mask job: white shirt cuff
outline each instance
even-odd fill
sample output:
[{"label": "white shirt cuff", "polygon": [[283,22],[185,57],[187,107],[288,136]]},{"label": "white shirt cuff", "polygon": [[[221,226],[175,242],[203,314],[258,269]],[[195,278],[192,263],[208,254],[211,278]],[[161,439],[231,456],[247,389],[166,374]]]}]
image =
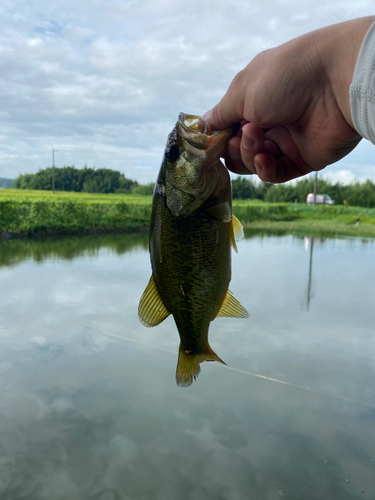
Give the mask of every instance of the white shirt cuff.
[{"label": "white shirt cuff", "polygon": [[349,89],[350,106],[353,123],[356,130],[360,135],[375,144],[375,22],[368,31],[362,43],[354,71],[352,83]]}]

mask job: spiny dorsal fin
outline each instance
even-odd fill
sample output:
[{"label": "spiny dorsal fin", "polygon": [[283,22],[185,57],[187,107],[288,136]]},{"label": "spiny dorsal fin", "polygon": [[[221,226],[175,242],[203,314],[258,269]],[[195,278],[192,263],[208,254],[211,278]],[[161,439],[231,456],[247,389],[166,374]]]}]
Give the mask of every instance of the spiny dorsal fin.
[{"label": "spiny dorsal fin", "polygon": [[224,202],[224,203],[211,207],[206,210],[206,213],[210,214],[214,219],[219,220],[225,222],[231,222],[232,218],[231,208],[229,202]]},{"label": "spiny dorsal fin", "polygon": [[200,367],[200,363],[207,361],[217,361],[225,365],[226,363],[220,359],[207,343],[206,353],[194,354],[184,350],[180,344],[179,351],[178,362],[176,372],[176,382],[178,386],[189,387],[198,376],[201,370]]},{"label": "spiny dorsal fin", "polygon": [[250,316],[248,312],[233,295],[231,291],[228,289],[227,293],[219,312],[216,317],[229,317],[246,318]]},{"label": "spiny dorsal fin", "polygon": [[165,319],[169,316],[169,312],[166,308],[157,290],[154,278],[154,276],[152,275],[146,288],[142,296],[139,304],[138,313],[140,321],[146,326],[149,327],[155,326],[161,323]]}]

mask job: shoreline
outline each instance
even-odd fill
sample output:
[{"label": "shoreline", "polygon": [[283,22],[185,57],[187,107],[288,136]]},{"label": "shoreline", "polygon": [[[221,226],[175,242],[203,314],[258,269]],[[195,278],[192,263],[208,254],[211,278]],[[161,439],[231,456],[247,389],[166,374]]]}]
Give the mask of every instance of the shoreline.
[{"label": "shoreline", "polygon": [[299,219],[292,221],[268,221],[266,220],[243,224],[245,230],[283,231],[291,233],[299,232],[304,233],[308,236],[313,236],[317,235],[329,237],[348,236],[352,237],[375,238],[375,226],[370,224],[347,224],[333,220],[321,220],[309,219],[307,220]]},{"label": "shoreline", "polygon": [[149,233],[149,226],[141,226],[139,227],[108,228],[101,228],[84,230],[70,231],[64,231],[60,230],[56,231],[38,231],[29,234],[24,232],[14,233],[7,232],[7,231],[0,233],[0,241],[7,241],[13,239],[27,239],[38,238],[53,237],[76,236],[101,235],[102,234],[112,234]]},{"label": "shoreline", "polygon": [[[299,233],[308,236],[335,237],[342,236],[370,238],[375,238],[375,226],[368,224],[347,224],[338,222],[333,219],[330,220],[299,219],[290,221],[279,221],[265,220],[243,223],[244,231],[251,231],[280,232],[292,234]],[[83,236],[113,234],[128,234],[141,233],[145,234],[149,232],[149,225],[142,225],[142,226],[107,228],[103,227],[90,229],[74,230],[36,231],[31,233],[19,232],[0,232],[0,242],[15,239],[28,239],[71,236]]]},{"label": "shoreline", "polygon": [[[51,192],[12,190],[0,194],[0,241],[56,236],[91,235],[106,234],[148,232],[151,220],[152,196],[117,194],[98,194],[57,192],[54,196]],[[268,203],[257,200],[235,200],[233,202],[233,212],[240,221],[245,229],[263,231],[280,231],[310,235],[335,236],[350,236],[375,238],[375,209],[337,205],[319,205],[315,207],[304,204],[284,203]]]}]

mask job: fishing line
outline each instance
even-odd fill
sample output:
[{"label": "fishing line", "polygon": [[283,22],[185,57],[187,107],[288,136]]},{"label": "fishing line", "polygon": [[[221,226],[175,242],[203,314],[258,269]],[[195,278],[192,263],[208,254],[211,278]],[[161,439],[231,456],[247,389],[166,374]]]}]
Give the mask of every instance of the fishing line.
[{"label": "fishing line", "polygon": [[224,365],[215,364],[214,366],[219,367],[225,368],[236,372],[263,379],[269,381],[289,386],[298,389],[306,391],[320,395],[328,397],[342,400],[353,403],[359,404],[375,409],[375,405],[374,405],[357,400],[350,398],[344,396],[331,394],[321,391],[281,380],[247,371]]},{"label": "fishing line", "polygon": [[[268,381],[288,386],[297,389],[323,396],[361,405],[374,409],[375,409],[375,405],[374,405],[347,397],[339,395],[332,394],[289,382],[259,374],[220,364],[212,364],[212,366],[233,371],[239,373]],[[157,346],[141,341],[126,337],[103,333],[103,332],[96,330],[99,333],[110,338],[114,338],[142,345],[149,348],[158,350],[172,354],[176,354],[172,350]],[[84,327],[91,329],[90,327]]]}]

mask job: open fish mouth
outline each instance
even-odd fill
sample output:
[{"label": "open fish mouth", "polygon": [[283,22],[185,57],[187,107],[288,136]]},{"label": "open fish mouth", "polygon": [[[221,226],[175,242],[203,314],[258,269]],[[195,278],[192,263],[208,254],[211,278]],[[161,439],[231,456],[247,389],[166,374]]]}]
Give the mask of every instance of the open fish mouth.
[{"label": "open fish mouth", "polygon": [[221,131],[217,131],[211,132],[210,125],[207,121],[203,134],[199,131],[199,122],[200,116],[180,113],[176,126],[177,131],[181,138],[184,150],[195,156],[203,156],[202,153],[204,151],[206,157],[214,155],[215,157],[219,157],[225,151],[228,139],[236,134],[239,128],[238,126],[233,126]]}]

